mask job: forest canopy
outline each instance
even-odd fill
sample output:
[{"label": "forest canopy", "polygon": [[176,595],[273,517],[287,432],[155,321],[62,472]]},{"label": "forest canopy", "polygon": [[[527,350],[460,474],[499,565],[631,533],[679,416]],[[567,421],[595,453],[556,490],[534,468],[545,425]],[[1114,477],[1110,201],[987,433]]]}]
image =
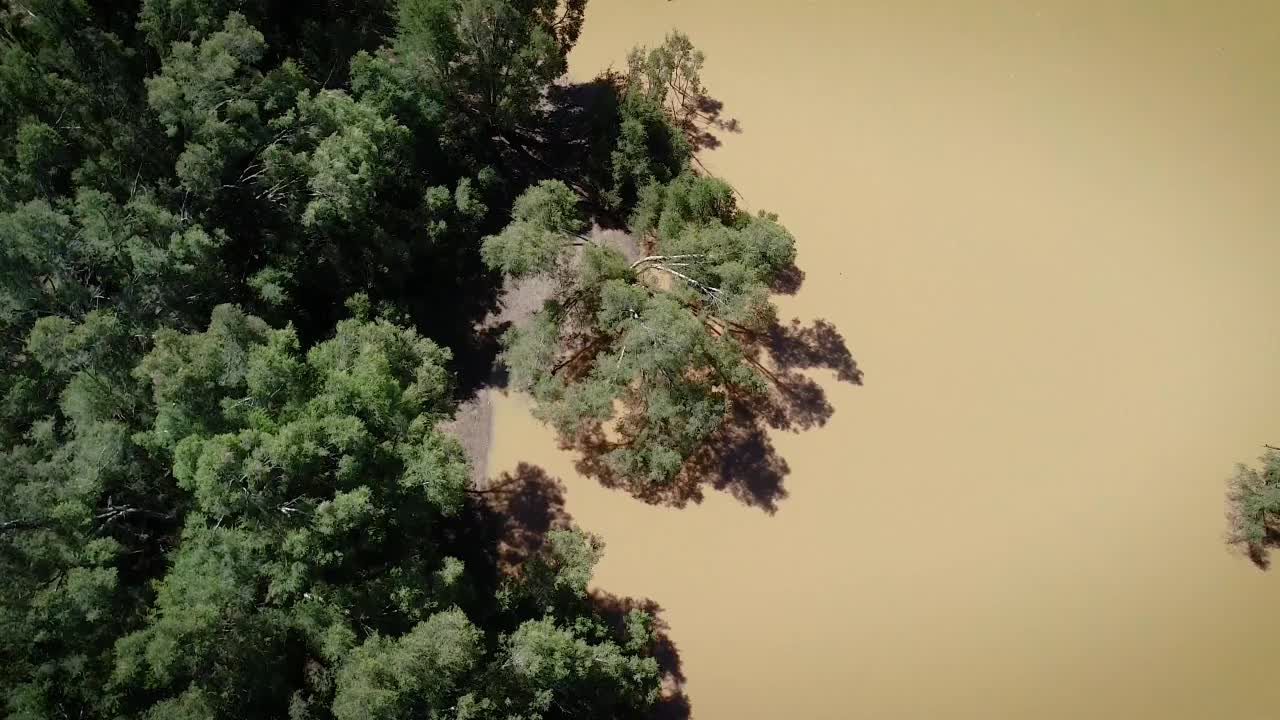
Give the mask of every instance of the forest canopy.
[{"label": "forest canopy", "polygon": [[[503,281],[539,274],[554,280],[547,306],[501,339],[513,387],[533,393],[540,415],[566,436],[614,432],[606,462],[638,483],[666,483],[724,419],[730,396],[764,392],[769,374],[747,348],[773,317],[769,285],[795,259],[794,241],[774,216],[743,211],[730,187],[692,165],[713,115],[697,74],[703,59],[682,34],[631,56],[628,71],[595,82],[607,95],[577,124],[563,122],[553,102],[584,19],[586,0],[412,0],[284,5],[256,0],[10,0],[0,10],[0,179],[0,575],[0,692],[9,718],[643,718],[660,696],[657,620],[643,609],[609,612],[586,589],[604,543],[572,526],[547,531],[513,568],[500,563],[494,513],[472,482],[463,446],[442,428],[488,367],[477,323],[496,308]],[[594,239],[593,224],[625,217],[642,258]]]}]

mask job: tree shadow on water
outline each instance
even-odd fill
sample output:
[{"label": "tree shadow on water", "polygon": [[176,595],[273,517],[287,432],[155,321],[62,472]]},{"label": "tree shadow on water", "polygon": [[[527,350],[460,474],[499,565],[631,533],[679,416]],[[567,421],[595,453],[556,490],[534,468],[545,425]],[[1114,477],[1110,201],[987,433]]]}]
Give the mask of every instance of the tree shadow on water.
[{"label": "tree shadow on water", "polygon": [[501,520],[501,527],[498,533],[498,562],[505,571],[516,568],[541,549],[547,532],[553,529],[570,527],[571,519],[565,508],[564,484],[541,468],[521,461],[514,472],[506,472],[491,480],[486,488],[475,492],[484,497],[487,505]]},{"label": "tree shadow on water", "polygon": [[[496,544],[496,557],[491,564],[496,572],[506,575],[517,573],[521,564],[539,552],[549,531],[572,526],[572,520],[565,508],[564,484],[538,466],[521,462],[513,472],[505,472],[491,480],[484,489],[473,491],[470,506],[487,518],[489,542],[479,543],[490,547]],[[669,635],[670,628],[662,617],[662,607],[654,600],[620,597],[601,591],[593,591],[588,599],[590,607],[608,623],[617,638],[626,638],[625,617],[631,610],[640,610],[652,616],[652,638],[647,649],[658,663],[662,684],[661,694],[649,715],[656,720],[687,720],[690,716],[690,703],[683,689],[686,681],[677,647]],[[474,546],[476,539],[472,537],[468,544]]]},{"label": "tree shadow on water", "polygon": [[824,369],[833,371],[839,381],[857,385],[862,385],[862,374],[843,336],[832,323],[824,319],[817,319],[808,327],[802,326],[798,319],[793,319],[788,325],[776,324],[767,331],[765,346],[775,366],[785,372],[809,369]]},{"label": "tree shadow on water", "polygon": [[608,462],[607,453],[615,447],[601,428],[594,428],[562,446],[581,452],[574,468],[581,474],[595,479],[607,488],[624,490],[636,498],[649,504],[680,508],[704,501],[706,486],[728,493],[746,505],[759,508],[770,514],[777,512],[777,502],[787,496],[783,483],[791,468],[777,452],[757,411],[746,403],[731,399],[729,411],[722,426],[686,460],[684,467],[671,481],[663,483],[638,481],[618,473]]},{"label": "tree shadow on water", "polygon": [[721,146],[722,142],[717,133],[742,134],[742,125],[738,119],[723,116],[724,102],[704,94],[690,99],[686,105],[684,115],[678,118],[678,124],[685,134],[694,152],[702,150],[713,150]]},{"label": "tree shadow on water", "polygon": [[[611,70],[588,82],[558,82],[549,87],[541,123],[523,132],[521,152],[510,158],[517,168],[525,164],[531,177],[556,177],[578,190],[590,206],[593,218],[605,229],[620,229],[626,226],[626,211],[609,198],[606,189],[613,186],[613,154],[621,133],[626,83],[624,74]],[[743,132],[740,120],[724,116],[724,102],[701,93],[684,99],[671,108],[673,122],[695,154],[702,150],[712,150],[722,145],[720,134]]]},{"label": "tree shadow on water", "polygon": [[820,319],[805,327],[796,319],[787,324],[777,323],[762,334],[744,339],[756,367],[771,379],[770,391],[760,395],[729,394],[728,410],[723,424],[689,456],[679,473],[668,483],[638,481],[615,472],[606,455],[615,446],[599,426],[563,444],[566,448],[581,452],[575,469],[612,489],[620,489],[649,504],[681,507],[702,502],[707,488],[727,493],[746,505],[774,515],[788,494],[784,483],[791,470],[772,442],[770,431],[800,432],[823,426],[835,412],[823,387],[805,371],[824,370],[832,372],[838,381],[861,386],[864,377],[842,335],[830,322]]},{"label": "tree shadow on water", "polygon": [[1271,563],[1270,556],[1267,549],[1258,545],[1250,545],[1244,551],[1249,560],[1259,569],[1265,571],[1270,569]]},{"label": "tree shadow on water", "polygon": [[791,296],[798,292],[805,278],[805,273],[794,262],[781,269],[776,275],[770,287],[771,291],[778,294]]},{"label": "tree shadow on water", "polygon": [[670,635],[670,627],[662,617],[663,607],[653,600],[618,597],[602,591],[596,591],[591,594],[592,605],[610,624],[618,635],[625,635],[625,617],[631,610],[639,610],[651,616],[653,637],[648,649],[657,662],[662,682],[661,693],[650,714],[652,720],[688,720],[691,716],[691,703],[684,689],[686,680],[678,650]]}]

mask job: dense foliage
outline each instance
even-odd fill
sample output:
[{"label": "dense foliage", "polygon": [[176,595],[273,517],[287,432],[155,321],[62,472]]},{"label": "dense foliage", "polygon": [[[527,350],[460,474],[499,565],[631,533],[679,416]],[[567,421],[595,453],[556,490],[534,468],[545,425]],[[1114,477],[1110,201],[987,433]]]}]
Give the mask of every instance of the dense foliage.
[{"label": "dense foliage", "polygon": [[1257,468],[1240,464],[1230,482],[1228,495],[1229,511],[1229,541],[1243,548],[1254,561],[1264,566],[1269,563],[1268,555],[1271,548],[1280,544],[1280,450],[1268,447]]},{"label": "dense foliage", "polygon": [[709,127],[721,127],[719,104],[709,98],[699,76],[704,59],[684,35],[675,31],[656,49],[637,48],[629,54],[627,75],[612,77],[618,96],[619,131],[610,156],[608,203],[628,209],[632,248],[609,246],[583,235],[590,223],[579,192],[558,180],[543,180],[517,198],[507,227],[485,238],[481,253],[487,266],[516,277],[540,275],[553,280],[553,295],[529,323],[513,328],[503,337],[504,357],[513,385],[535,397],[537,414],[556,428],[564,441],[593,455],[594,465],[635,488],[671,482],[725,423],[733,400],[763,396],[776,376],[756,359],[759,342],[776,320],[770,289],[795,262],[794,240],[773,214],[750,215],[739,208],[734,190],[724,181],[695,171],[693,151],[706,143]]},{"label": "dense foliage", "polygon": [[530,392],[538,403],[537,412],[567,438],[592,442],[604,452],[602,460],[619,476],[640,482],[669,482],[726,418],[730,396],[765,393],[770,373],[743,347],[776,320],[768,285],[795,260],[794,240],[770,215],[752,216],[738,209],[732,189],[721,181],[686,171],[665,184],[652,179],[642,188],[630,225],[634,235],[645,239],[644,256],[630,262],[619,249],[582,240],[575,195],[559,181],[544,181],[525,192],[516,202],[512,222],[500,233],[486,238],[482,253],[489,265],[515,275],[545,273],[557,279],[555,295],[529,324],[512,329],[504,338],[504,355],[514,387]]},{"label": "dense foliage", "polygon": [[[598,718],[641,716],[659,690],[652,618],[639,610],[607,622],[585,590],[602,544],[577,530],[553,530],[519,568],[501,570],[458,443],[439,428],[455,411],[460,352],[478,315],[492,303],[497,278],[482,267],[479,242],[513,218],[499,265],[524,272],[555,264],[535,250],[585,227],[564,185],[541,183],[555,168],[528,169],[549,83],[559,75],[582,24],[585,0],[418,0],[284,4],[253,0],[24,0],[0,3],[0,178],[0,576],[0,694],[7,717]],[[624,211],[642,197],[645,217],[675,217],[679,188],[710,182],[687,174],[683,136],[656,102],[628,92],[602,134],[617,177],[616,206]],[[715,256],[690,276],[719,284],[727,319],[744,321],[758,304],[759,260],[740,266],[723,254],[735,246],[779,257],[777,226],[726,208],[708,215],[699,204],[663,251]],[[613,307],[647,286],[614,255],[600,250],[584,307]],[[682,291],[645,301],[644,316],[710,300]]]}]

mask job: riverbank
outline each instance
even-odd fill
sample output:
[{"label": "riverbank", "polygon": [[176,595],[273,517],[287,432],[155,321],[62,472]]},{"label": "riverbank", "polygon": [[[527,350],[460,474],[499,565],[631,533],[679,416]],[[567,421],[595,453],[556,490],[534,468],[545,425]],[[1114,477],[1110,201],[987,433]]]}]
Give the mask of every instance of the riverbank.
[{"label": "riverbank", "polygon": [[[473,396],[460,404],[453,419],[443,426],[444,430],[458,438],[469,460],[473,488],[481,490],[487,489],[492,479],[489,473],[489,453],[493,441],[495,396],[506,394],[506,377],[500,361],[496,360],[489,374],[490,380],[488,384],[478,389]],[[507,278],[500,294],[497,311],[484,318],[474,329],[478,335],[522,324],[541,308],[553,291],[554,281],[545,277],[532,277],[518,280]],[[640,257],[637,243],[625,232],[596,225],[587,236],[592,242],[617,249],[631,261]]]},{"label": "riverbank", "polygon": [[835,413],[821,430],[773,434],[788,493],[772,516],[721,492],[681,509],[646,504],[582,476],[520,397],[495,395],[491,474],[529,464],[563,485],[567,514],[608,543],[594,586],[659,602],[681,657],[695,719],[794,717],[822,719],[1148,718],[1271,717],[1280,693],[1271,677],[1280,665],[1280,574],[1259,572],[1224,546],[1223,492],[1231,467],[1280,435],[1273,399],[1280,396],[1280,333],[1276,329],[1279,208],[1272,200],[1280,181],[1280,50],[1274,40],[1280,7],[1262,2],[1009,3],[984,0],[948,8],[933,3],[593,0],[571,66],[582,80],[678,26],[707,56],[704,83],[743,128],[702,160],[762,209],[776,211],[797,237],[805,287],[780,303],[783,318],[829,319],[847,339],[869,377],[858,389],[820,376]]}]

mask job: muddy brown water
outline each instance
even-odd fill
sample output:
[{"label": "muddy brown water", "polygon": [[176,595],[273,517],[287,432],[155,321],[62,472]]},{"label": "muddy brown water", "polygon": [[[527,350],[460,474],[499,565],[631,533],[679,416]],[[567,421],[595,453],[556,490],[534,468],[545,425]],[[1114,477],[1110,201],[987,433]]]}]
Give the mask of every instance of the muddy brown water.
[{"label": "muddy brown water", "polygon": [[791,470],[773,516],[713,490],[702,504],[676,509],[650,506],[581,478],[520,397],[497,397],[490,472],[530,462],[563,481],[573,521],[603,536],[609,547],[595,579],[598,588],[659,602],[681,656],[694,717],[704,720],[755,718],[1280,718],[1280,570],[1262,573],[1223,546],[1223,480],[1235,463],[1280,440],[1280,284],[1273,282],[1280,260],[1280,4],[1273,2],[1040,2],[593,0],[572,69],[585,78],[677,26],[708,54],[705,82],[743,127],[704,161],[740,188],[751,207],[776,211],[797,237],[806,280],[798,296],[781,299],[783,316],[833,321],[867,375],[861,388],[818,374],[836,411],[824,428],[773,437]]}]

